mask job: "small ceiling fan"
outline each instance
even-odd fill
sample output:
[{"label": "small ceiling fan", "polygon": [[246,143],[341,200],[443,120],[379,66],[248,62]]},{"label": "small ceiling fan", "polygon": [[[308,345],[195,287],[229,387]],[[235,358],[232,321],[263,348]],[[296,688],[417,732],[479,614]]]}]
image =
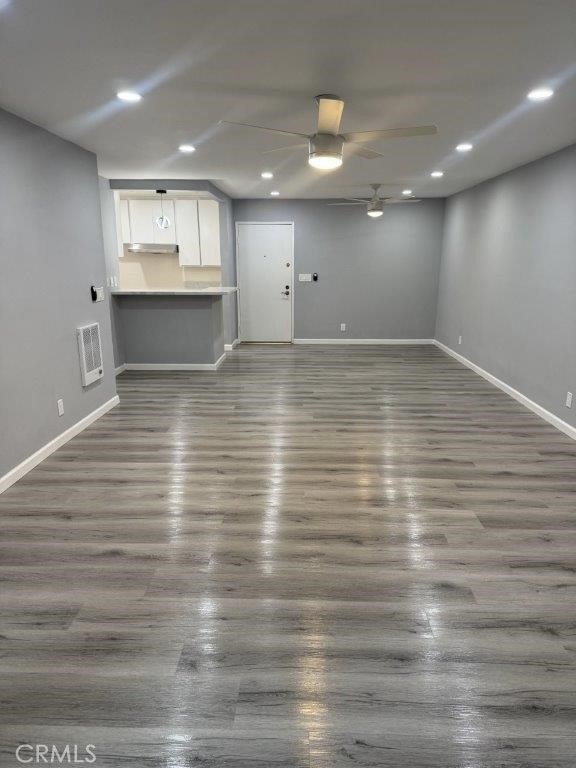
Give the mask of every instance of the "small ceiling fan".
[{"label": "small ceiling fan", "polygon": [[374,194],[369,200],[358,198],[346,198],[345,201],[332,203],[328,203],[325,205],[334,206],[365,205],[367,208],[367,215],[374,218],[379,217],[383,215],[383,205],[403,203],[415,203],[420,202],[420,199],[411,197],[403,198],[388,198],[379,196],[378,191],[382,185],[380,184],[370,184]]},{"label": "small ceiling fan", "polygon": [[429,125],[369,131],[339,133],[344,101],[337,96],[330,94],[322,94],[315,97],[318,108],[318,116],[317,131],[311,135],[250,124],[230,121],[219,121],[222,123],[247,127],[304,139],[307,143],[301,143],[281,148],[272,152],[308,147],[308,162],[313,167],[322,170],[331,170],[341,166],[344,145],[361,157],[369,159],[384,156],[379,152],[364,146],[362,142],[370,142],[384,139],[401,138],[437,134],[436,125]]}]

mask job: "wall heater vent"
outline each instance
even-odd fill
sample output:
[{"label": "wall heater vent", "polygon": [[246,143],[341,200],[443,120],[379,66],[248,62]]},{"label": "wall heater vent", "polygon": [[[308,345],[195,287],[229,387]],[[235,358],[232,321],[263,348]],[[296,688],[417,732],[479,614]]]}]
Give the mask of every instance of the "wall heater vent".
[{"label": "wall heater vent", "polygon": [[79,348],[82,379],[83,386],[88,386],[103,376],[101,344],[99,324],[95,323],[77,328],[77,332]]}]

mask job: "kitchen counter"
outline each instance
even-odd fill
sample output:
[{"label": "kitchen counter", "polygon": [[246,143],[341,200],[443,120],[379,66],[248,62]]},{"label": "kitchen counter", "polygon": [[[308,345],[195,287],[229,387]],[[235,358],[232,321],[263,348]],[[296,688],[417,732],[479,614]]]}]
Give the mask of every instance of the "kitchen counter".
[{"label": "kitchen counter", "polygon": [[203,289],[112,290],[117,327],[122,338],[127,368],[141,370],[216,370],[225,358],[224,341],[223,298],[236,292],[238,288],[217,286]]},{"label": "kitchen counter", "polygon": [[229,287],[213,286],[213,287],[190,289],[147,289],[125,290],[118,289],[111,292],[113,295],[124,296],[217,296],[230,295],[239,290],[235,287]]}]

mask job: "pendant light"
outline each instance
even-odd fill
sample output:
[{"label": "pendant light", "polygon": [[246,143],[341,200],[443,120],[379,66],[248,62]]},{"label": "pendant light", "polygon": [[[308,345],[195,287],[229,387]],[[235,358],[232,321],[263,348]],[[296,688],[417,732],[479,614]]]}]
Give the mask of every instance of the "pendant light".
[{"label": "pendant light", "polygon": [[159,189],[155,192],[160,196],[161,210],[161,215],[155,219],[155,223],[160,230],[165,230],[169,228],[171,224],[170,219],[164,214],[163,205],[163,197],[166,193],[166,189]]}]

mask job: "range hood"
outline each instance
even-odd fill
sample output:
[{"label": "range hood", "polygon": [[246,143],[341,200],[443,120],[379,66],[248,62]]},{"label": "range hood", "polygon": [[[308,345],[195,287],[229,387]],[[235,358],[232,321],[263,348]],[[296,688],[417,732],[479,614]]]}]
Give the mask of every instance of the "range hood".
[{"label": "range hood", "polygon": [[179,254],[179,248],[178,244],[139,243],[130,243],[126,245],[129,252],[138,253],[167,254]]}]

